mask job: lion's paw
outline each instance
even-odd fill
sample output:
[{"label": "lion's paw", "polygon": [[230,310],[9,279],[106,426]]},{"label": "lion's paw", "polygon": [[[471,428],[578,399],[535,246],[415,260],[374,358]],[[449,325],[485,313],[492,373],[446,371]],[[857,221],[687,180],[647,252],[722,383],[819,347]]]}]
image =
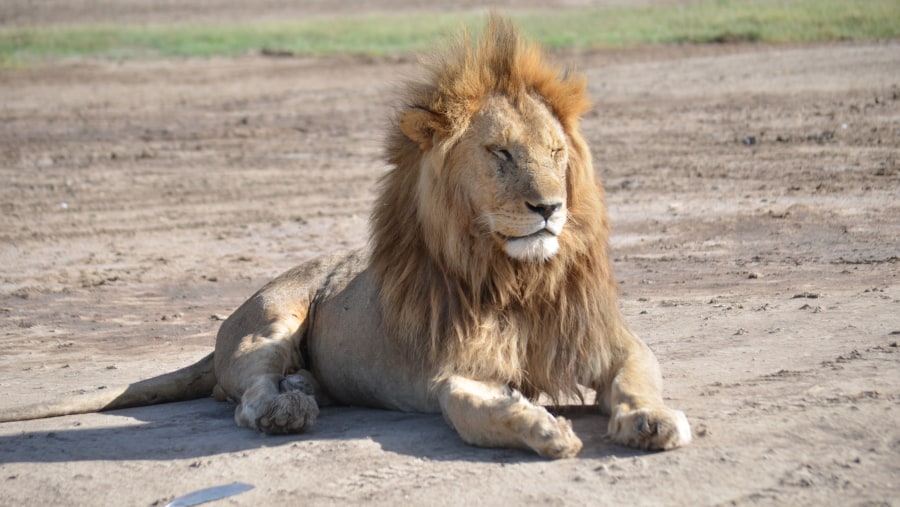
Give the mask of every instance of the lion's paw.
[{"label": "lion's paw", "polygon": [[288,434],[301,432],[312,426],[319,413],[319,409],[314,397],[312,388],[300,375],[290,375],[281,380],[278,387],[280,392],[276,395],[263,395],[255,396],[249,390],[235,410],[235,420],[241,426],[253,428],[268,434]]},{"label": "lion's paw", "polygon": [[258,414],[255,423],[257,429],[268,434],[286,434],[302,432],[313,424],[319,413],[318,407],[313,397],[300,391],[291,391],[275,396],[265,409]]},{"label": "lion's paw", "polygon": [[535,442],[529,444],[538,454],[546,458],[557,459],[574,457],[582,449],[582,443],[573,430],[570,422],[566,419],[562,417],[555,417],[549,415],[548,425],[542,427],[539,431]]},{"label": "lion's paw", "polygon": [[684,446],[690,443],[692,439],[691,429],[687,419],[683,412],[664,407],[660,408],[645,408],[617,414],[610,419],[608,433],[615,442],[633,447],[651,450],[668,450]]}]

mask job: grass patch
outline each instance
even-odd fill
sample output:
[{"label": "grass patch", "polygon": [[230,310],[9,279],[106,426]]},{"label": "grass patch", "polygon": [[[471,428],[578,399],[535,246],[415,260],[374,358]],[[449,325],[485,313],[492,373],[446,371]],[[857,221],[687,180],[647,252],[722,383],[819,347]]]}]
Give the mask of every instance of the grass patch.
[{"label": "grass patch", "polygon": [[[230,56],[264,50],[313,55],[340,54],[386,55],[422,51],[434,46],[440,38],[456,33],[463,24],[476,32],[484,22],[483,14],[402,13],[394,15],[361,15],[339,18],[298,19],[289,21],[206,24],[94,25],[71,25],[0,28],[0,65],[7,66],[38,60],[76,56],[121,59],[137,58]],[[756,1],[720,0],[687,4],[644,7],[608,7],[529,11],[515,11],[511,16],[527,33],[549,47],[621,47],[646,44],[754,42],[799,42],[891,39],[900,37],[900,3],[896,0],[764,0]]]}]

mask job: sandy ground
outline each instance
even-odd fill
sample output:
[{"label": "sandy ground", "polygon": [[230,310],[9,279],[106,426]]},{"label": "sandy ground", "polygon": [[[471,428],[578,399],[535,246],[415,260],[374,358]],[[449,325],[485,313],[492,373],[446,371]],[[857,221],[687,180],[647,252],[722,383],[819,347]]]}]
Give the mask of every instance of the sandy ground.
[{"label": "sandy ground", "polygon": [[[241,481],[256,487],[220,505],[335,505],[339,504],[490,505],[896,505],[900,496],[900,278],[900,42],[790,47],[744,46],[654,48],[555,56],[587,73],[596,106],[583,123],[607,192],[614,229],[612,243],[626,316],[661,359],[669,402],[687,413],[697,434],[694,445],[671,453],[641,453],[604,440],[605,417],[587,413],[572,416],[586,449],[575,459],[551,462],[521,451],[469,448],[436,416],[345,408],[325,408],[315,428],[304,436],[268,437],[234,426],[231,406],[210,400],[0,425],[0,505],[159,505],[198,488]],[[403,77],[417,74],[412,60],[266,58],[252,55],[230,60],[113,62],[70,61],[0,74],[0,409],[135,381],[187,364],[210,351],[219,322],[267,279],[314,255],[364,244],[375,182],[386,166],[380,160],[381,136]]]}]

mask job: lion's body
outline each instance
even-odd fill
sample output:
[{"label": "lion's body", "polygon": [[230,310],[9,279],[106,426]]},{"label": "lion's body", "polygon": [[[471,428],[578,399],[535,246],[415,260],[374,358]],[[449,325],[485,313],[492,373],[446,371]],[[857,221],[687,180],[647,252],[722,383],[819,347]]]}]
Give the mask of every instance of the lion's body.
[{"label": "lion's body", "polygon": [[[304,355],[294,355],[285,365],[285,374],[305,367],[321,387],[320,396],[338,404],[376,407],[419,412],[436,412],[440,410],[436,397],[431,394],[426,375],[411,367],[402,351],[392,343],[385,331],[378,301],[379,287],[371,275],[367,252],[357,251],[319,259],[284,274],[265,287],[235,312],[223,326],[217,341],[217,355],[229,357],[229,345],[238,345],[249,331],[266,327],[273,317],[277,320],[288,307],[291,314],[308,311],[303,328],[296,331],[303,346]],[[220,377],[228,376],[227,367],[222,365]],[[291,352],[300,350],[291,346]]]},{"label": "lion's body", "polygon": [[387,157],[393,168],[383,177],[372,218],[373,236],[369,250],[315,260],[283,274],[256,293],[221,326],[214,353],[216,396],[236,402],[237,424],[273,433],[302,431],[317,418],[319,405],[325,401],[419,412],[441,412],[466,441],[475,445],[525,447],[549,457],[572,456],[582,447],[568,423],[529,401],[539,395],[580,395],[580,385],[595,389],[599,405],[610,414],[609,435],[615,441],[644,448],[669,449],[690,442],[690,428],[684,415],[663,405],[658,365],[649,349],[629,330],[616,306],[616,286],[607,250],[609,228],[603,197],[578,120],[588,107],[584,79],[547,65],[537,48],[525,44],[510,24],[493,17],[480,43],[473,45],[466,38],[431,65],[431,78],[410,87],[407,102],[388,135]]}]

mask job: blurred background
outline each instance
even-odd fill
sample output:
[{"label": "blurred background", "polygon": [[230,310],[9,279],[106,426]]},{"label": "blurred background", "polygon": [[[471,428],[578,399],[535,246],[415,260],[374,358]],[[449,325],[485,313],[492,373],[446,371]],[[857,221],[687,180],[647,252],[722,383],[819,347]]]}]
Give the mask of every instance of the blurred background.
[{"label": "blurred background", "polygon": [[459,1],[452,4],[414,0],[264,0],[252,3],[239,0],[102,0],[94,1],[44,0],[5,0],[0,7],[0,65],[26,65],[34,61],[65,57],[137,58],[226,56],[258,52],[278,56],[331,54],[392,55],[421,51],[433,46],[435,39],[457,31],[464,24],[477,31],[486,12],[493,10],[511,16],[531,36],[554,48],[603,48],[680,43],[807,42],[892,39],[900,35],[900,3],[895,0],[718,0],[712,1],[646,0]]}]

